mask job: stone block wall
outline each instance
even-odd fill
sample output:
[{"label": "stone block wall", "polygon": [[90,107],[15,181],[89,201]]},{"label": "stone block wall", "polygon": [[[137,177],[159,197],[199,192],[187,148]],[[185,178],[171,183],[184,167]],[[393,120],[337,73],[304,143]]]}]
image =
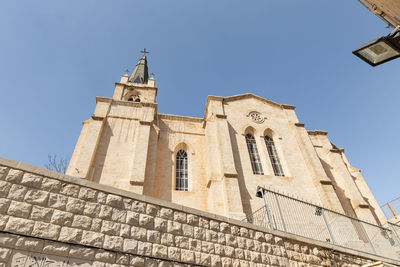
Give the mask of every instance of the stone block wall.
[{"label": "stone block wall", "polygon": [[189,266],[345,266],[359,266],[381,260],[390,266],[400,266],[395,261],[365,253],[349,250],[329,244],[259,227],[246,223],[167,202],[56,173],[29,165],[0,158],[0,266]]}]

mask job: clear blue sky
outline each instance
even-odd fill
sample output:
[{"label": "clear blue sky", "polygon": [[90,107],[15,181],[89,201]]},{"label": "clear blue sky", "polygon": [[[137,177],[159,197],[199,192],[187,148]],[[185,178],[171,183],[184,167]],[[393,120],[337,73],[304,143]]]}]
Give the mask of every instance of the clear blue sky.
[{"label": "clear blue sky", "polygon": [[250,92],[277,102],[296,105],[299,119],[309,129],[327,130],[333,143],[343,148],[352,164],[360,169],[380,204],[400,196],[399,162],[400,140],[399,107],[398,109],[400,59],[375,68],[370,67],[350,53],[361,44],[389,32],[384,23],[355,0],[268,0],[248,1],[226,0],[136,1],[132,0],[38,1],[0,0],[0,87],[1,93],[0,116],[0,156],[43,167],[49,154],[71,155],[81,129],[81,122],[89,118],[95,108],[95,96],[112,96],[114,85],[126,68],[133,69],[142,49],[146,47],[152,53],[148,56],[150,72],[154,72],[159,90],[158,98],[159,112],[202,117],[207,94],[225,96]]}]

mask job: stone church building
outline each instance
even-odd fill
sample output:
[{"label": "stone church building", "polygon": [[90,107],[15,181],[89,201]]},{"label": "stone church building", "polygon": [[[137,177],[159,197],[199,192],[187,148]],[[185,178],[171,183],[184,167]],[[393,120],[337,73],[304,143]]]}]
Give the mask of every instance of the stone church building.
[{"label": "stone church building", "polygon": [[263,200],[255,197],[257,186],[263,186],[315,203],[351,216],[381,224],[385,223],[385,217],[362,176],[360,170],[350,165],[342,149],[335,146],[329,139],[326,131],[309,131],[298,120],[295,111],[295,106],[277,103],[250,93],[225,97],[209,95],[207,99],[203,118],[157,113],[157,89],[154,78],[149,77],[146,55],[140,58],[131,76],[123,75],[117,83],[112,97],[97,97],[95,112],[84,123],[66,174],[103,184],[232,218],[241,219],[263,206]]}]

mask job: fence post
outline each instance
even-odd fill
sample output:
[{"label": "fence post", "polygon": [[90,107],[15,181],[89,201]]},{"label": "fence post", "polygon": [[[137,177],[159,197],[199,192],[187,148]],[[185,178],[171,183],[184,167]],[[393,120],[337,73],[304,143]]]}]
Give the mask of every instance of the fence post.
[{"label": "fence post", "polygon": [[[272,225],[272,219],[269,211],[268,206],[265,199],[265,193],[263,189],[262,194],[263,198],[266,212],[267,213],[268,223],[271,229],[274,229]],[[264,217],[265,217],[264,215],[263,219],[264,221]]]},{"label": "fence post", "polygon": [[284,219],[281,208],[279,202],[277,195],[278,194],[274,194],[278,209],[281,219],[284,231],[287,232],[287,230],[285,224]]},{"label": "fence post", "polygon": [[321,207],[322,212],[322,216],[326,225],[333,244],[336,244],[336,242],[331,229],[329,224],[326,218],[325,214],[325,210],[322,208]]},{"label": "fence post", "polygon": [[367,232],[366,232],[362,222],[361,221],[357,221],[359,222],[364,233],[371,247],[374,254],[377,254],[375,249],[369,237]]}]

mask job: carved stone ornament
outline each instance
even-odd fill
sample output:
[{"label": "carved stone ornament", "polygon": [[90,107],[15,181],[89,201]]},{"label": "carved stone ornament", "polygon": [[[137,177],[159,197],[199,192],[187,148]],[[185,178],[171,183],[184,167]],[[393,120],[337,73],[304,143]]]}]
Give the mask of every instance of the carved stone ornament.
[{"label": "carved stone ornament", "polygon": [[251,111],[253,112],[250,112],[248,116],[252,119],[252,121],[256,122],[257,123],[263,123],[265,119],[266,118],[262,117],[261,113],[255,111]]}]

